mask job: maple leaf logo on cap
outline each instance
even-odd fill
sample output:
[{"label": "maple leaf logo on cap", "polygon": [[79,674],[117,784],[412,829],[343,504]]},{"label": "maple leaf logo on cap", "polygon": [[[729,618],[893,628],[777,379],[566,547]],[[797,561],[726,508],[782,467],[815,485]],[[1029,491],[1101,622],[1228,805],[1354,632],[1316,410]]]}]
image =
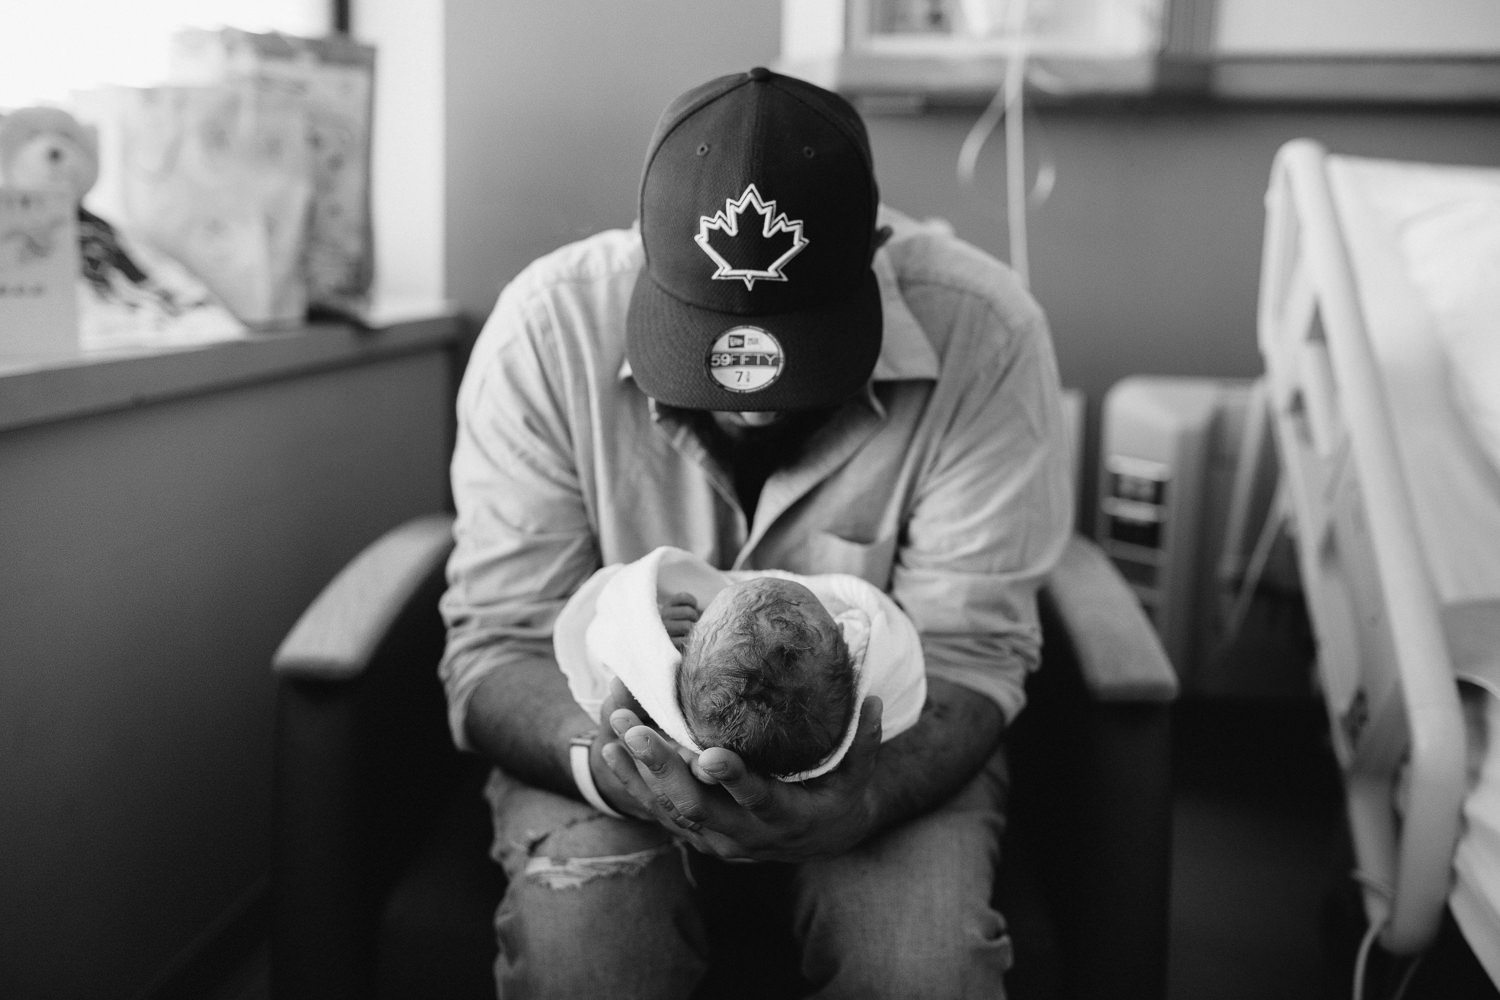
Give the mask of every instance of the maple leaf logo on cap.
[{"label": "maple leaf logo on cap", "polygon": [[[789,220],[785,214],[777,214],[775,200],[765,201],[752,182],[738,198],[726,200],[725,210],[710,216],[701,216],[699,233],[694,239],[717,266],[713,280],[743,280],[747,289],[753,289],[756,280],[788,281],[782,268],[810,243],[803,235],[803,221]],[[761,220],[758,228],[752,219],[744,219],[747,210],[752,210]],[[742,220],[750,223],[741,229]]]}]

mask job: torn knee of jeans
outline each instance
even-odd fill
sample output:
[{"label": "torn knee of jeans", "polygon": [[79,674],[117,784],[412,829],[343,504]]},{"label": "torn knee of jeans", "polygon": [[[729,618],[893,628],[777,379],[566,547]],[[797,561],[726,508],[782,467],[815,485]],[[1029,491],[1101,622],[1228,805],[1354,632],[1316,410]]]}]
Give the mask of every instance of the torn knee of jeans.
[{"label": "torn knee of jeans", "polygon": [[551,889],[577,888],[595,879],[610,877],[628,877],[637,875],[659,856],[672,850],[674,845],[668,843],[647,849],[627,853],[592,857],[575,857],[557,858],[530,852],[523,870],[523,877]]},{"label": "torn knee of jeans", "polygon": [[[574,828],[604,818],[599,816],[579,818],[544,832],[528,832],[524,841],[512,846],[525,852],[526,860],[521,873],[522,877],[554,889],[576,888],[594,879],[606,877],[626,877],[640,874],[654,859],[673,849],[673,841],[668,841],[625,852],[590,856],[574,856],[567,845],[557,841],[573,839],[560,837]],[[548,853],[549,846],[553,851],[566,852],[567,856],[554,856]]]}]

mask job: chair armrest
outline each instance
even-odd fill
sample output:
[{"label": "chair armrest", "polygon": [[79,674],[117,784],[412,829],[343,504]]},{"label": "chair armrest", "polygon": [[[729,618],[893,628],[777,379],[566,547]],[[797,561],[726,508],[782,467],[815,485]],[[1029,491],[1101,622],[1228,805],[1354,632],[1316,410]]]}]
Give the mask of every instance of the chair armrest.
[{"label": "chair armrest", "polygon": [[1052,906],[1065,957],[1063,995],[1074,998],[1163,997],[1165,989],[1171,841],[1170,708],[1178,690],[1174,672],[1137,599],[1114,566],[1094,543],[1076,535],[1038,599],[1043,633],[1042,663],[1028,681],[1028,705],[1015,722],[1009,738],[1013,767],[1012,816],[1030,850]]},{"label": "chair armrest", "polygon": [[360,674],[415,591],[443,564],[452,548],[452,517],[443,513],[413,519],[391,530],[361,551],[321,592],[301,616],[273,656],[272,669],[280,676],[344,681]]},{"label": "chair armrest", "polygon": [[314,600],[272,658],[277,685],[271,835],[271,984],[274,1000],[321,1000],[373,997],[379,920],[389,889],[414,853],[455,782],[473,779],[485,762],[457,751],[448,732],[445,700],[437,672],[446,634],[437,604],[445,586],[444,562],[451,543],[451,517],[440,515],[413,519],[368,545]]},{"label": "chair armrest", "polygon": [[1092,697],[1102,701],[1170,702],[1178,693],[1178,679],[1154,628],[1121,575],[1096,543],[1074,534],[1039,599],[1049,606],[1055,622],[1069,637],[1081,678]]}]

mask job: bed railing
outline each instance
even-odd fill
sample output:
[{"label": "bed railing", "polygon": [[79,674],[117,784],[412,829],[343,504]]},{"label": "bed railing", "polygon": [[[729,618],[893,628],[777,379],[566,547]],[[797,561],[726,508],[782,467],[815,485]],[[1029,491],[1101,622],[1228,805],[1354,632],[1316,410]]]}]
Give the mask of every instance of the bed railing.
[{"label": "bed railing", "polygon": [[1337,755],[1345,774],[1347,807],[1368,916],[1388,952],[1410,955],[1430,943],[1439,928],[1448,893],[1464,795],[1464,734],[1455,679],[1440,622],[1435,588],[1422,553],[1394,442],[1381,376],[1370,342],[1325,148],[1309,139],[1284,145],[1273,166],[1263,258],[1259,333],[1270,385],[1269,404],[1295,513],[1299,562],[1319,643],[1319,669]]}]

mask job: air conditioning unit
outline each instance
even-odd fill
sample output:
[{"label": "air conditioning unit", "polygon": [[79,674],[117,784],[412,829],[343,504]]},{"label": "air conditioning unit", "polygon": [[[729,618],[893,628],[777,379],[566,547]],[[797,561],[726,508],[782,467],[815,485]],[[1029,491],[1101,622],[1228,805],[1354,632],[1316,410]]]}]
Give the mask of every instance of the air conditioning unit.
[{"label": "air conditioning unit", "polygon": [[[1134,375],[1113,385],[1102,401],[1095,537],[1136,593],[1154,625],[1188,695],[1271,696],[1309,692],[1311,648],[1304,649],[1305,627],[1293,563],[1267,558],[1286,549],[1276,493],[1276,466],[1256,380]],[[1268,581],[1287,593],[1263,593]],[[1289,607],[1284,615],[1274,606],[1281,600]]]}]

